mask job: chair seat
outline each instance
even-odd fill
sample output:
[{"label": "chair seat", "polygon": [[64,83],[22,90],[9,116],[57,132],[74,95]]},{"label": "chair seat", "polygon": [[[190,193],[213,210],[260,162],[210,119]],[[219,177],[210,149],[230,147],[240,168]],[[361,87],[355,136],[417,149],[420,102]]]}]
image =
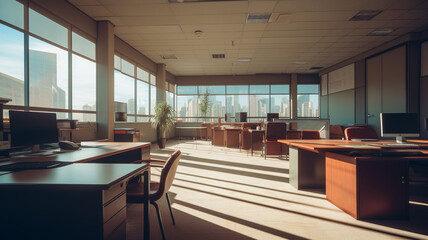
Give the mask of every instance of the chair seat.
[{"label": "chair seat", "polygon": [[[127,185],[127,202],[136,203],[141,203],[143,202],[144,190],[144,184],[141,182],[133,182]],[[160,184],[159,182],[151,182],[150,185],[150,190],[149,197],[150,201],[155,201],[159,199],[160,197],[156,194],[159,188]]]}]

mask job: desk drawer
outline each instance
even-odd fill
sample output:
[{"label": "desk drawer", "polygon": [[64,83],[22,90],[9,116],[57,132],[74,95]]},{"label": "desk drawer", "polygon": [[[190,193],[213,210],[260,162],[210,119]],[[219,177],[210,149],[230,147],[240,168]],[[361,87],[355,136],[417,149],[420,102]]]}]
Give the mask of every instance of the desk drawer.
[{"label": "desk drawer", "polygon": [[126,186],[128,179],[125,179],[109,188],[109,189],[103,191],[103,205],[115,197],[126,191]]},{"label": "desk drawer", "polygon": [[104,206],[103,211],[103,222],[106,222],[111,218],[118,212],[123,208],[126,207],[126,195],[124,192],[122,195],[113,201]]},{"label": "desk drawer", "polygon": [[[126,219],[126,207],[125,207],[120,210],[120,211],[104,224],[103,232],[104,238],[104,239],[108,238],[110,234],[118,228]],[[124,234],[126,237],[126,227],[125,230]]]}]

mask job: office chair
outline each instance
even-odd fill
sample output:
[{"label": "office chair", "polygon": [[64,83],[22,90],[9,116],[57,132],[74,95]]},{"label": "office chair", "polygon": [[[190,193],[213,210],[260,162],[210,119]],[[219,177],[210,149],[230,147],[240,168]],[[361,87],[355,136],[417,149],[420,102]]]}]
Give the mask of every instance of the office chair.
[{"label": "office chair", "polygon": [[345,138],[346,140],[359,139],[378,139],[378,137],[376,131],[372,128],[368,126],[363,126],[365,127],[349,127],[345,129]]},{"label": "office chair", "polygon": [[[160,213],[158,205],[156,202],[165,195],[166,197],[169,209],[173,224],[175,225],[175,221],[172,210],[169,198],[167,193],[171,186],[175,176],[178,165],[181,155],[181,151],[177,150],[172,154],[168,160],[152,159],[144,160],[140,160],[133,163],[150,163],[150,167],[162,167],[162,169],[159,182],[150,182],[150,190],[149,197],[150,203],[154,206],[156,210],[161,231],[162,237],[165,240],[164,230]],[[127,203],[142,203],[144,195],[144,183],[137,181],[128,184],[127,189]],[[151,162],[165,163],[163,165],[151,164]]]},{"label": "office chair", "polygon": [[284,122],[268,122],[266,124],[265,137],[263,142],[264,144],[265,156],[265,160],[267,155],[281,155],[282,150],[281,147],[281,143],[277,142],[278,139],[286,139],[287,129],[287,124]]},{"label": "office chair", "polygon": [[301,139],[320,139],[320,132],[316,130],[302,130],[301,135]]}]

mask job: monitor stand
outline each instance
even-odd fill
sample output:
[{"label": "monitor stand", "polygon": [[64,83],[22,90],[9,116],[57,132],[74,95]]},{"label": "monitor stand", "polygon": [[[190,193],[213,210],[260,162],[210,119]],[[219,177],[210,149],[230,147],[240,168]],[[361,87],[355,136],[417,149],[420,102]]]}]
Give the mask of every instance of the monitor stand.
[{"label": "monitor stand", "polygon": [[406,142],[404,137],[402,136],[396,136],[396,142],[399,143],[405,143]]}]

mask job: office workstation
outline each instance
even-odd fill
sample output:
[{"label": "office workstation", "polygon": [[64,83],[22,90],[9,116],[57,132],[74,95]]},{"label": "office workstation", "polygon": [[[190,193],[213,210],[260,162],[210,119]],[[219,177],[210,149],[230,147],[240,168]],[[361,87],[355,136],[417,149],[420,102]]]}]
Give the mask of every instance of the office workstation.
[{"label": "office workstation", "polygon": [[5,0],[0,2],[0,234],[11,239],[340,239],[352,236],[358,239],[423,239],[428,237],[428,130],[428,43],[427,20],[428,2],[424,0],[401,1],[297,0],[182,1],[170,0],[151,1]]}]

